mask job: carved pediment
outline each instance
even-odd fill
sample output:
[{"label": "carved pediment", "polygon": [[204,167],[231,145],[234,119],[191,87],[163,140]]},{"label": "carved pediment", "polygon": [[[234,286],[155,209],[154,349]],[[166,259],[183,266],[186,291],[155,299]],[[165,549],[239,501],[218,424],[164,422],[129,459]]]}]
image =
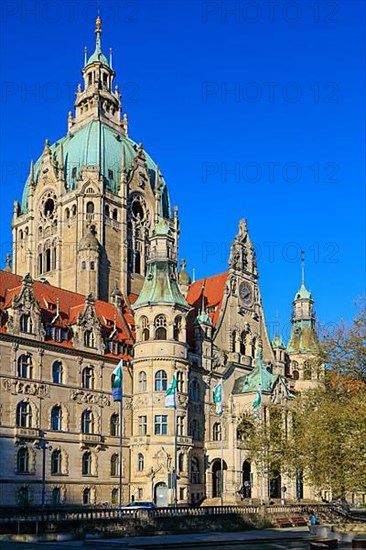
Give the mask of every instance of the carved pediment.
[{"label": "carved pediment", "polygon": [[83,312],[78,315],[75,326],[73,328],[74,335],[73,338],[73,342],[75,347],[79,348],[95,350],[102,354],[104,351],[104,343],[102,337],[102,327],[97,315],[95,305],[95,298],[91,292],[86,298]]},{"label": "carved pediment", "polygon": [[11,307],[7,311],[8,320],[7,323],[7,331],[16,334],[26,333],[27,335],[36,337],[43,341],[45,335],[45,331],[43,327],[41,314],[42,312],[41,308],[34,294],[33,281],[29,273],[22,280],[22,285],[18,295],[14,296],[13,298]]}]

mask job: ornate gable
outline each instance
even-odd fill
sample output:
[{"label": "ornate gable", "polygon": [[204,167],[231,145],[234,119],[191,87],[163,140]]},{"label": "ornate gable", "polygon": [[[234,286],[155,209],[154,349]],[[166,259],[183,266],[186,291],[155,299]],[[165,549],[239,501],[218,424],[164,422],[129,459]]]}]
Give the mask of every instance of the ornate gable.
[{"label": "ornate gable", "polygon": [[13,296],[12,304],[8,311],[7,331],[15,335],[28,334],[26,335],[44,341],[45,333],[42,322],[41,308],[35,297],[33,285],[33,280],[28,273],[22,280],[22,285],[18,295]]},{"label": "ornate gable", "polygon": [[104,344],[102,336],[102,327],[97,315],[95,305],[95,299],[93,294],[89,294],[86,298],[83,312],[78,314],[76,322],[73,328],[74,333],[73,342],[74,346],[86,350],[93,350],[99,353],[104,353]]}]

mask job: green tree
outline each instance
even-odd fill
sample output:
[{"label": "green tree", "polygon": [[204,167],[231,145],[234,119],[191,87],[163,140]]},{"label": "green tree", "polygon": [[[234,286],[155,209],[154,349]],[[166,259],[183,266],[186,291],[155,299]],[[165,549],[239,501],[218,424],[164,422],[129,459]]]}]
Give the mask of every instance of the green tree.
[{"label": "green tree", "polygon": [[325,337],[322,343],[321,357],[327,365],[323,384],[316,389],[305,392],[293,404],[295,419],[286,457],[290,468],[303,471],[307,481],[320,490],[331,489],[334,495],[341,496],[348,492],[366,492],[366,315],[364,306],[349,328],[343,322],[332,334]]}]

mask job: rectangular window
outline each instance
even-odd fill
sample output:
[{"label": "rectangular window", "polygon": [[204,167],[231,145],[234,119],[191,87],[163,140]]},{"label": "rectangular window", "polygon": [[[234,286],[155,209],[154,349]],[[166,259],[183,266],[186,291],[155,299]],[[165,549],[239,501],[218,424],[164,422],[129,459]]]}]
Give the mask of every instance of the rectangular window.
[{"label": "rectangular window", "polygon": [[142,500],[143,498],[143,488],[138,488],[138,500]]},{"label": "rectangular window", "polygon": [[142,436],[146,435],[147,433],[147,416],[139,416],[138,419],[139,435]]},{"label": "rectangular window", "polygon": [[182,436],[184,435],[184,417],[182,416],[178,416],[177,419],[177,435]]},{"label": "rectangular window", "polygon": [[166,435],[167,433],[167,415],[156,415],[155,418],[155,435]]}]

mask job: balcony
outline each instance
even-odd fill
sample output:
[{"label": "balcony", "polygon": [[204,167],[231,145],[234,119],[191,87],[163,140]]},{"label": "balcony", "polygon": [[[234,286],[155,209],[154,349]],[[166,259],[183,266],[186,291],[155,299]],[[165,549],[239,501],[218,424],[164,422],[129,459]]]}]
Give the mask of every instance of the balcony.
[{"label": "balcony", "polygon": [[82,433],[81,435],[80,433],[80,443],[86,445],[84,444],[91,445],[98,445],[102,443],[103,441],[103,437],[99,434],[86,434]]},{"label": "balcony", "polygon": [[15,427],[14,436],[19,439],[27,439],[31,440],[35,439],[39,439],[41,436],[40,430],[36,428],[19,427]]}]

